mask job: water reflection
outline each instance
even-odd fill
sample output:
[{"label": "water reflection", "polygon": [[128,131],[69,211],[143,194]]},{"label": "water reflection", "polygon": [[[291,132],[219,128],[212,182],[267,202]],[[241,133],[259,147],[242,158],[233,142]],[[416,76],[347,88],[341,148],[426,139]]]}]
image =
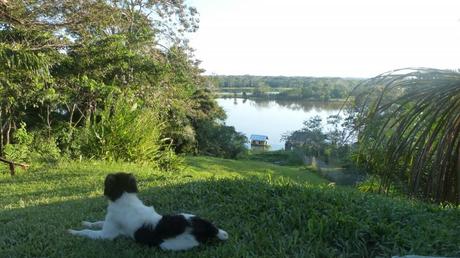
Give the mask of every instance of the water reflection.
[{"label": "water reflection", "polygon": [[314,116],[320,116],[322,119],[323,126],[328,127],[327,122],[327,117],[338,113],[342,105],[340,102],[322,102],[300,101],[276,100],[256,100],[236,98],[217,98],[219,105],[223,107],[227,114],[226,124],[233,126],[248,137],[252,134],[268,135],[271,150],[284,149],[284,143],[281,139],[282,135],[299,129],[303,127],[303,122]]},{"label": "water reflection", "polygon": [[292,110],[302,110],[305,112],[309,112],[313,110],[339,110],[342,106],[344,102],[321,102],[317,101],[299,100],[252,100],[256,106],[268,107],[274,103],[280,106],[285,107]]}]

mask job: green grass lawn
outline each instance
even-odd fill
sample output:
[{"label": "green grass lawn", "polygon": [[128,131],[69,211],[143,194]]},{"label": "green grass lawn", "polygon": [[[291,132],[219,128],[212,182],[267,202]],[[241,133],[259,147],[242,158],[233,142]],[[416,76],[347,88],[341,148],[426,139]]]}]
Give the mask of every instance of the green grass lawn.
[{"label": "green grass lawn", "polygon": [[[279,166],[257,161],[238,161],[204,157],[186,158],[187,167],[180,173],[162,173],[141,165],[86,161],[82,163],[65,163],[53,168],[39,168],[19,172],[17,176],[0,175],[0,257],[371,257],[413,253],[421,255],[437,255],[460,256],[460,212],[458,208],[430,205],[419,202],[361,193],[351,188],[334,188],[313,173],[297,167]],[[68,235],[66,229],[80,227],[81,220],[98,220],[104,217],[107,203],[102,194],[102,183],[107,172],[126,171],[134,173],[138,179],[140,197],[147,205],[153,205],[159,213],[189,212],[210,219],[229,233],[230,237],[226,243],[204,246],[188,251],[176,253],[165,252],[158,249],[141,246],[128,239],[120,238],[113,241],[97,241]]]}]

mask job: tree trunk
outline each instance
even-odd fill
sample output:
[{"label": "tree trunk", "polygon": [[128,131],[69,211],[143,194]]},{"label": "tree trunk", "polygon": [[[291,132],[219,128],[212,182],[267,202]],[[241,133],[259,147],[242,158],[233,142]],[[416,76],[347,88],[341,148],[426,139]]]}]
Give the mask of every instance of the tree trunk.
[{"label": "tree trunk", "polygon": [[5,145],[9,144],[10,142],[10,135],[12,126],[11,119],[9,119],[8,124],[7,130],[6,133],[6,141]]},{"label": "tree trunk", "polygon": [[47,119],[46,123],[47,122],[48,138],[49,140],[51,137],[51,126],[50,111],[50,107],[48,103],[47,108]]},{"label": "tree trunk", "polygon": [[10,174],[12,176],[16,175],[15,174],[15,166],[17,165],[24,169],[27,169],[30,165],[23,163],[17,163],[13,161],[8,160],[1,157],[0,158],[0,162],[3,162],[9,164]]}]

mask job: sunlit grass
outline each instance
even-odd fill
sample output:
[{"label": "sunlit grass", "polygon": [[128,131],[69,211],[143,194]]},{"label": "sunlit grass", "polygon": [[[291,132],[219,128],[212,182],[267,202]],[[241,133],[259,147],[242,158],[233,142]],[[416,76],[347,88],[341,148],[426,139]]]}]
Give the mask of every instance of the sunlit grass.
[{"label": "sunlit grass", "polygon": [[[458,222],[460,211],[456,208],[447,208],[399,199],[392,199],[377,195],[361,193],[350,188],[327,187],[327,183],[312,172],[296,167],[284,167],[256,161],[238,161],[204,157],[187,158],[185,171],[174,173],[162,173],[145,166],[99,162],[67,163],[57,167],[21,172],[14,178],[0,174],[0,257],[323,257],[370,257],[412,253],[427,255],[460,256],[460,226]],[[138,179],[141,199],[161,213],[189,212],[208,218],[230,233],[230,239],[225,243],[202,247],[186,252],[170,253],[138,245],[131,240],[121,238],[114,241],[96,241],[67,235],[66,228],[80,228],[80,221],[102,219],[106,210],[106,202],[102,196],[102,184],[106,174],[114,171],[129,171],[134,173]]]}]

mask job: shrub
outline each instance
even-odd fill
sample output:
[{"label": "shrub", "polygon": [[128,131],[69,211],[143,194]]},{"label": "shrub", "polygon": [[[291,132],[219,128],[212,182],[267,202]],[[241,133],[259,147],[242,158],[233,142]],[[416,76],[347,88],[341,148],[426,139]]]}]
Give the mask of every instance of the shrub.
[{"label": "shrub", "polygon": [[36,156],[35,158],[42,162],[51,163],[55,163],[60,159],[61,155],[61,150],[58,148],[55,137],[48,137],[37,133],[37,134],[34,135],[33,144],[32,142],[34,156]]},{"label": "shrub", "polygon": [[236,132],[234,127],[230,126],[221,125],[221,124],[208,121],[204,121],[198,125],[197,129],[198,150],[200,154],[208,155],[226,158],[237,158],[247,153],[247,149],[245,145],[247,138],[243,134]]},{"label": "shrub", "polygon": [[88,158],[93,158],[116,161],[121,160],[131,162],[150,162],[160,169],[166,169],[170,170],[178,166],[179,160],[171,149],[170,145],[166,143],[168,139],[161,138],[163,126],[156,111],[138,107],[136,103],[120,98],[119,100],[110,102],[103,110],[93,115],[91,120],[86,127],[81,130],[79,137],[81,142],[80,147],[81,153]]},{"label": "shrub", "polygon": [[38,131],[34,133],[28,132],[26,128],[26,123],[22,122],[19,129],[16,130],[13,136],[13,144],[8,144],[5,148],[5,157],[10,160],[17,162],[33,162],[35,161],[49,163],[54,163],[58,161],[60,157],[60,150],[57,145],[54,137],[45,136],[42,132]]},{"label": "shrub", "polygon": [[22,121],[19,127],[14,134],[13,139],[13,144],[7,144],[4,151],[5,153],[5,157],[10,160],[13,160],[17,162],[23,162],[30,161],[31,155],[31,151],[30,147],[33,140],[33,135],[26,131],[26,124]]}]

